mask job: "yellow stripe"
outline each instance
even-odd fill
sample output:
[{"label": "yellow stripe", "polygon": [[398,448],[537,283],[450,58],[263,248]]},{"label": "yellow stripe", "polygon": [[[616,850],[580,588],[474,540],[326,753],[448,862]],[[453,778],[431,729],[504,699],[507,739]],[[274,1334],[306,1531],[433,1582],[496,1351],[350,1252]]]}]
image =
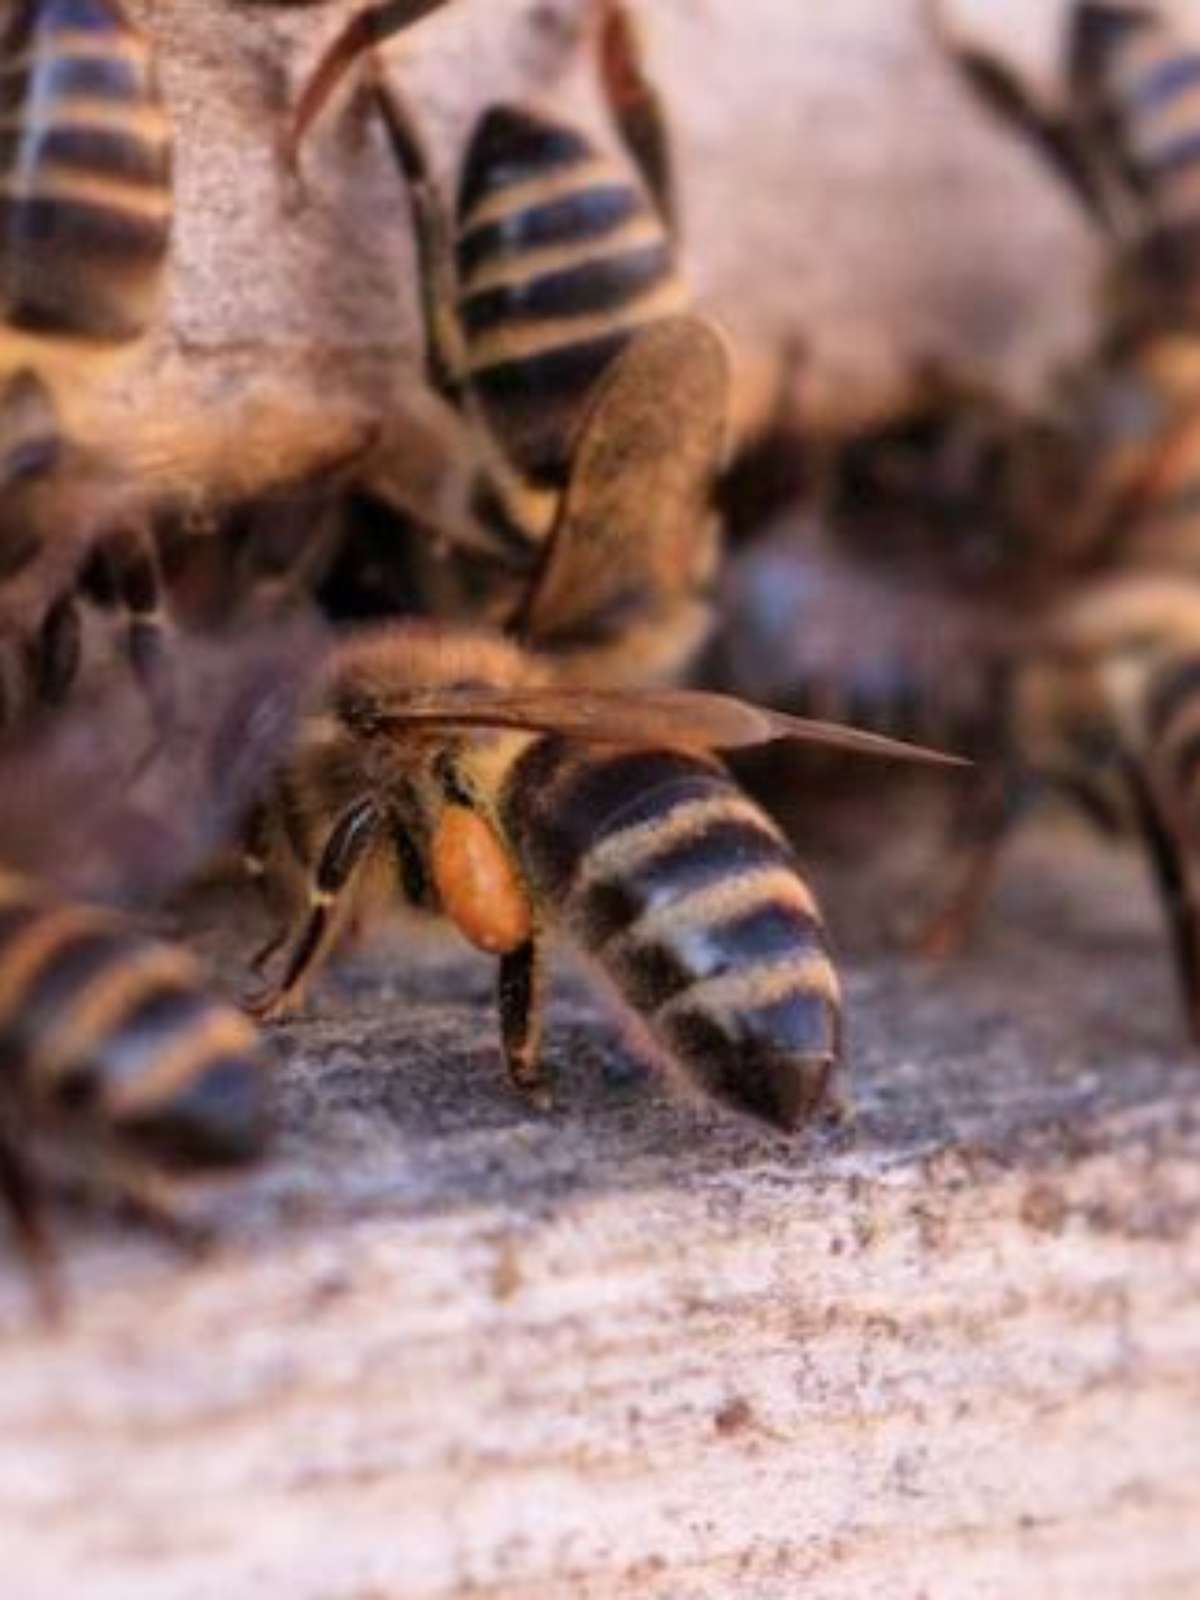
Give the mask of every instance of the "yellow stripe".
[{"label": "yellow stripe", "polygon": [[233,1007],[216,1001],[212,1011],[180,1030],[174,1042],[159,1053],[150,1068],[136,1077],[113,1084],[105,1106],[113,1118],[127,1118],[147,1109],[169,1104],[179,1092],[204,1070],[222,1057],[256,1053],[260,1037],[249,1020]]},{"label": "yellow stripe", "polygon": [[473,231],[527,209],[559,200],[580,190],[616,180],[629,181],[607,159],[594,157],[526,179],[483,196],[470,211],[460,219],[458,234],[463,241]]},{"label": "yellow stripe", "polygon": [[659,220],[648,212],[631,218],[617,231],[599,238],[584,238],[484,259],[461,285],[461,294],[468,296],[501,287],[522,285],[543,276],[584,266],[618,257],[628,251],[664,241],[664,233]]},{"label": "yellow stripe", "polygon": [[39,1078],[50,1084],[106,1036],[139,999],[160,985],[193,987],[199,982],[199,968],[183,950],[151,942],[136,950],[114,953],[113,964],[95,974],[83,991],[38,1042],[37,1067]]},{"label": "yellow stripe", "polygon": [[4,75],[14,75],[53,60],[124,60],[149,69],[151,54],[146,38],[130,24],[115,18],[113,31],[101,33],[88,30],[61,28],[40,36],[38,42],[19,54],[8,57],[0,71]]},{"label": "yellow stripe", "polygon": [[841,1003],[841,988],[836,972],[827,956],[815,951],[806,953],[803,958],[758,965],[720,974],[686,989],[665,1002],[654,1014],[657,1021],[668,1022],[674,1014],[701,1011],[728,1017],[782,1001],[796,995],[821,997],[834,1007]]},{"label": "yellow stripe", "polygon": [[660,319],[686,310],[689,303],[688,292],[680,279],[673,277],[666,282],[651,286],[640,296],[613,310],[576,316],[562,315],[537,321],[500,325],[472,339],[469,352],[469,370],[474,375],[489,368],[523,360],[623,331],[634,331]]},{"label": "yellow stripe", "polygon": [[[172,131],[170,120],[164,107],[156,102],[142,102],[135,105],[87,96],[78,96],[54,101],[53,127],[91,128],[128,134],[130,138],[156,147],[169,145]],[[30,121],[27,109],[19,107],[0,114],[0,132],[23,133],[30,129]]]},{"label": "yellow stripe", "polygon": [[116,925],[102,913],[72,905],[58,906],[48,903],[41,909],[41,914],[27,927],[0,945],[0,1018],[7,1018],[19,1007],[29,986],[51,962],[64,944],[77,937],[105,931],[117,932]]},{"label": "yellow stripe", "polygon": [[173,206],[172,198],[166,187],[158,188],[83,172],[75,168],[38,165],[35,182],[30,186],[20,173],[0,176],[0,196],[18,202],[34,199],[63,201],[135,216],[165,225],[170,222]]},{"label": "yellow stripe", "polygon": [[723,793],[709,798],[698,799],[675,805],[666,817],[632,824],[603,838],[594,845],[585,858],[578,882],[578,892],[583,895],[596,881],[631,878],[687,838],[697,835],[715,822],[745,822],[777,842],[782,842],[781,834],[748,797],[733,793]]},{"label": "yellow stripe", "polygon": [[683,896],[651,908],[605,943],[602,949],[605,957],[619,957],[622,952],[635,953],[637,945],[656,942],[686,924],[693,928],[722,925],[754,910],[778,905],[795,912],[818,931],[822,924],[812,893],[794,870],[781,865],[740,873],[732,862],[729,875]]}]

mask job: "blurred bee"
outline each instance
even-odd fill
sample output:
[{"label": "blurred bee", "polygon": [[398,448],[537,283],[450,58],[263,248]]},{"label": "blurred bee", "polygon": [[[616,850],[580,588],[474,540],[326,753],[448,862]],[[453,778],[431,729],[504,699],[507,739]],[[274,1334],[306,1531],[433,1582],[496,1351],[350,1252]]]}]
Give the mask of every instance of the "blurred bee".
[{"label": "blurred bee", "polygon": [[112,406],[115,375],[141,353],[163,307],[173,216],[172,134],[150,42],[116,0],[19,0],[7,9],[0,43],[0,388],[0,727],[11,726],[39,707],[61,705],[79,676],[85,646],[80,599],[84,594],[124,617],[124,652],[166,727],[171,689],[166,647],[168,609],[154,526],[160,509],[177,506],[195,522],[215,507],[351,458],[367,443],[362,423],[326,405],[306,412],[260,395],[198,414],[167,393],[139,419]]},{"label": "blurred bee", "polygon": [[960,949],[981,910],[1011,831],[1048,792],[1064,795],[1108,834],[1138,837],[1146,850],[1174,943],[1188,1022],[1200,1039],[1200,904],[1196,742],[1200,681],[1200,583],[1183,568],[1085,563],[1059,535],[1091,464],[1065,438],[1030,420],[945,392],[936,403],[847,444],[806,516],[791,514],[737,556],[724,577],[723,630],[709,660],[710,676],[741,695],[970,755],[976,766],[957,798],[951,827],[929,881],[940,884],[943,904],[916,939],[924,953],[944,958]]},{"label": "blurred bee", "polygon": [[[600,466],[614,479],[623,473],[623,450],[637,429],[652,429],[657,450],[641,449],[643,509],[657,526],[645,536],[654,558],[641,560],[606,615],[591,609],[586,634],[563,632],[554,641],[562,670],[590,683],[654,682],[675,676],[694,654],[709,627],[707,592],[716,557],[716,524],[709,497],[723,453],[729,377],[725,345],[713,325],[693,313],[677,266],[675,206],[665,120],[625,7],[614,0],[600,0],[598,29],[601,87],[636,176],[570,125],[525,106],[495,105],[480,118],[466,152],[453,217],[438,196],[418,129],[401,93],[375,70],[370,92],[408,186],[417,241],[430,383],[465,424],[464,455],[473,462],[466,529],[437,529],[454,549],[434,553],[426,577],[435,614],[492,622],[521,638],[546,633],[530,612],[530,594],[547,592],[560,523],[581,518],[579,480],[586,479],[598,541],[597,562],[608,557]],[[421,3],[368,6],[335,41],[302,94],[288,141],[290,160],[341,75],[363,51],[437,7]]]},{"label": "blurred bee", "polygon": [[[115,690],[0,753],[0,858],[0,1194],[48,1315],[59,1306],[58,1282],[44,1220],[43,1191],[47,1176],[72,1176],[132,1205],[183,1243],[191,1232],[173,1210],[165,1183],[169,1173],[242,1164],[260,1154],[266,1134],[266,1059],[256,1031],[240,1009],[216,996],[200,963],[181,948],[148,936],[104,900],[145,903],[181,881],[240,825],[241,812],[292,729],[300,638],[228,640],[219,655],[192,658],[171,748],[135,781],[127,752],[140,708]],[[78,821],[79,796],[91,795],[85,827]]]},{"label": "blurred bee", "polygon": [[974,91],[1039,151],[1101,233],[1106,260],[1096,345],[1076,370],[1061,375],[1054,403],[1088,472],[1079,494],[1062,504],[1055,533],[1041,532],[1084,573],[1102,572],[1118,562],[1128,567],[1196,573],[1199,546],[1194,513],[1200,445],[1200,344],[1195,331],[1200,302],[1200,193],[1196,178],[1200,107],[1200,47],[1164,8],[1154,4],[1077,0],[1067,12],[1064,83],[1057,100],[1036,92],[995,56],[955,31],[944,3],[933,12],[940,39]]},{"label": "blurred bee", "polygon": [[[76,674],[80,653],[79,620],[72,592],[82,544],[104,528],[106,508],[85,505],[98,486],[90,472],[69,490],[69,516],[59,493],[64,441],[59,395],[93,391],[109,379],[113,365],[138,347],[155,320],[162,297],[172,227],[171,133],[150,45],[114,0],[18,0],[0,37],[0,79],[6,135],[0,154],[0,369],[4,376],[0,421],[5,449],[0,482],[0,606],[10,627],[31,636],[29,672],[34,699],[60,701]],[[130,614],[128,649],[136,670],[153,675],[160,613],[157,570],[149,537],[134,524],[114,532],[103,556]],[[9,660],[3,708],[11,719],[18,694]],[[36,614],[34,587],[49,598],[43,615]]]}]

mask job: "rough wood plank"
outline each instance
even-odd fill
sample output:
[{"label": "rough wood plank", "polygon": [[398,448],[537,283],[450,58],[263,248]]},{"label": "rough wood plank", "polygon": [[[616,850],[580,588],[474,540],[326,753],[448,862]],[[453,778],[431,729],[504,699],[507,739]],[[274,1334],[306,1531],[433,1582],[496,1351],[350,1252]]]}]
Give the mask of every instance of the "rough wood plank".
[{"label": "rough wood plank", "polygon": [[[12,1600],[205,1600],[401,1600],[489,1595],[493,1600],[841,1596],[1185,1596],[1200,1583],[1200,1081],[1182,1053],[1159,929],[1132,865],[1053,835],[1026,844],[978,956],[951,977],[931,975],[851,941],[856,1133],[786,1143],[681,1101],[631,1070],[613,1026],[576,978],[556,990],[550,1048],[564,1078],[562,1108],[546,1121],[525,1113],[501,1083],[482,967],[403,944],[345,980],[336,1014],[289,1030],[280,1077],[284,1132],[278,1158],[251,1182],[193,1201],[224,1224],[222,1252],[192,1269],[94,1219],[67,1230],[76,1312],[61,1335],[30,1326],[22,1286],[7,1264],[0,1273],[0,1544]],[[228,949],[227,906],[201,906],[201,943]]]}]

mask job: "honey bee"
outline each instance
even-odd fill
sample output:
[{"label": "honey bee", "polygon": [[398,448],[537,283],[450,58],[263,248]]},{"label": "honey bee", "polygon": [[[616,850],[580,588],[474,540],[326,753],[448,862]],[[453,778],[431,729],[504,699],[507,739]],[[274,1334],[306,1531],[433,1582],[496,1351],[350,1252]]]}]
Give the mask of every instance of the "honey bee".
[{"label": "honey bee", "polygon": [[281,976],[252,1002],[256,1016],[275,1021],[294,1010],[346,925],[400,893],[411,906],[444,915],[476,947],[498,957],[498,1000],[504,1060],[513,1083],[541,1105],[550,1099],[540,1051],[542,945],[550,932],[564,934],[591,957],[669,1061],[714,1098],[788,1130],[800,1126],[825,1100],[841,1049],[841,993],[816,902],[779,830],[738,787],[715,751],[780,738],[803,738],[889,754],[928,755],[895,743],[762,711],[745,703],[686,689],[593,690],[555,682],[553,656],[539,657],[494,633],[414,618],[365,631],[336,648],[292,756],[280,771],[254,829],[257,866],[286,915],[270,953],[290,941]]},{"label": "honey bee", "polygon": [[[6,447],[0,481],[0,596],[6,616],[33,638],[30,676],[36,699],[60,700],[76,674],[80,648],[73,570],[94,520],[83,507],[97,486],[89,471],[68,491],[70,515],[62,496],[64,439],[59,394],[95,389],[106,381],[113,365],[139,346],[158,314],[170,244],[172,141],[151,47],[114,0],[19,0],[0,38],[0,78],[7,135],[0,163],[0,351],[2,431]],[[137,670],[153,675],[160,610],[156,566],[150,541],[132,525],[115,534],[104,556],[130,609],[128,650]],[[33,576],[49,604],[30,626]],[[16,695],[10,667],[5,696],[10,717]]]},{"label": "honey bee", "polygon": [[[374,67],[370,92],[407,185],[416,236],[430,384],[460,419],[471,472],[467,517],[458,530],[446,529],[426,577],[435,614],[496,624],[521,639],[545,635],[543,613],[560,584],[554,568],[565,522],[587,522],[599,570],[615,546],[605,530],[636,516],[647,528],[641,541],[620,536],[625,581],[606,612],[590,605],[584,633],[565,614],[555,643],[562,673],[592,684],[663,681],[677,675],[698,649],[709,626],[708,590],[718,550],[710,494],[724,451],[730,368],[723,340],[714,325],[691,310],[677,261],[677,227],[666,123],[628,12],[615,0],[597,5],[600,75],[604,96],[634,173],[569,124],[528,106],[496,105],[482,114],[466,150],[453,216],[438,195],[416,123],[399,90]],[[287,143],[289,161],[342,74],[363,52],[437,6],[387,3],[360,11],[330,48],[301,95]],[[637,453],[636,471],[624,470],[625,453]],[[623,486],[637,482],[636,511]]]},{"label": "honey bee", "polygon": [[[243,1010],[215,994],[200,963],[182,948],[150,936],[107,900],[144,904],[178,883],[239,825],[242,809],[290,733],[298,676],[297,636],[229,640],[220,655],[191,658],[175,743],[135,780],[128,755],[130,705],[115,690],[0,751],[3,863],[0,867],[0,1051],[6,1064],[0,1087],[0,1195],[48,1316],[62,1302],[42,1200],[47,1176],[70,1175],[127,1202],[183,1243],[192,1232],[170,1203],[168,1175],[246,1163],[262,1151],[267,1131],[266,1066],[263,1043]],[[86,827],[78,821],[79,795],[92,794]]]},{"label": "honey bee", "polygon": [[[1186,518],[1148,491],[1138,502],[1138,517],[1103,559],[1062,531],[1093,466],[1070,433],[1045,432],[1042,421],[945,394],[936,403],[849,443],[805,516],[793,513],[736,557],[725,576],[724,631],[709,664],[715,679],[737,693],[966,754],[976,765],[956,798],[951,825],[928,879],[940,885],[941,907],[914,939],[926,955],[946,958],[962,948],[981,910],[1013,830],[1048,793],[1063,795],[1108,834],[1136,838],[1145,850],[1174,946],[1187,1022],[1200,1039],[1200,887],[1197,883],[1194,734],[1200,671],[1200,586],[1185,560]],[[1177,537],[1174,562],[1151,537],[1156,513],[1169,519]],[[1163,471],[1156,491],[1174,496],[1180,483]]]},{"label": "honey bee", "polygon": [[150,39],[129,20],[119,0],[20,0],[7,9],[0,39],[0,78],[5,132],[0,161],[0,727],[15,725],[37,708],[62,704],[78,679],[84,657],[81,596],[93,598],[122,616],[124,653],[165,728],[171,722],[170,611],[155,532],[160,515],[177,508],[190,521],[269,486],[305,479],[357,456],[369,438],[364,422],[324,403],[305,410],[262,392],[232,407],[184,408],[167,391],[135,421],[115,404],[116,377],[142,355],[164,304],[173,224],[172,131]]}]

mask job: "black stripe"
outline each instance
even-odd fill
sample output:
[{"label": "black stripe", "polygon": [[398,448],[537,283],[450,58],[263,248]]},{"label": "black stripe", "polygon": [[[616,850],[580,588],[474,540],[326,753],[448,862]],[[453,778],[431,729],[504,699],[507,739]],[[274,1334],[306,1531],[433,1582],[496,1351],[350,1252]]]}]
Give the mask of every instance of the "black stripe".
[{"label": "black stripe", "polygon": [[36,1071],[37,1055],[48,1029],[68,1015],[91,985],[132,957],[141,946],[135,937],[109,928],[72,934],[67,931],[18,999],[18,1011],[4,1020],[5,1049]]},{"label": "black stripe", "polygon": [[583,896],[577,914],[587,942],[594,946],[612,938],[648,911],[736,875],[792,863],[788,848],[763,828],[740,818],[712,818],[704,827],[651,857],[639,861],[633,875],[623,880],[607,879],[592,883]]},{"label": "black stripe", "polygon": [[682,910],[678,923],[653,941],[634,939],[620,951],[618,976],[622,990],[637,1008],[653,1011],[699,983],[733,972],[747,972],[760,965],[774,965],[803,958],[823,949],[822,933],[815,920],[790,904],[771,901],[723,922],[709,923],[692,919]]},{"label": "black stripe", "polygon": [[568,447],[586,403],[606,370],[634,335],[634,329],[618,329],[589,340],[577,340],[542,353],[482,368],[472,375],[472,385],[492,427],[511,458],[533,483],[550,488],[562,488],[568,468]]},{"label": "black stripe", "polygon": [[[20,198],[0,199],[0,234],[8,251],[40,252],[45,261],[51,260],[53,251],[86,250],[101,258],[101,268],[114,264],[135,266],[160,260],[166,252],[169,221],[165,216],[153,216],[114,205],[93,204],[59,196],[39,196],[35,194]],[[72,273],[80,280],[86,276],[90,263],[73,262]]]},{"label": "black stripe", "polygon": [[265,1069],[261,1060],[253,1053],[199,1060],[168,1100],[119,1119],[116,1125],[124,1142],[136,1144],[140,1154],[178,1166],[213,1166],[241,1163],[261,1155],[267,1134]]},{"label": "black stripe", "polygon": [[1135,256],[1146,272],[1162,280],[1162,286],[1173,291],[1191,291],[1194,287],[1197,262],[1200,257],[1200,218],[1186,220],[1177,219],[1150,228],[1136,247]]},{"label": "black stripe", "polygon": [[152,984],[133,998],[127,1010],[95,1044],[93,1051],[105,1080],[111,1083],[133,1082],[153,1066],[158,1057],[189,1030],[203,1026],[224,1004],[201,988],[175,982],[160,982]]},{"label": "black stripe", "polygon": [[1153,739],[1158,739],[1175,716],[1191,702],[1200,703],[1200,656],[1194,656],[1160,670],[1151,680],[1145,703],[1145,716],[1147,728]]},{"label": "black stripe", "polygon": [[470,294],[460,301],[460,311],[468,336],[478,336],[500,327],[531,321],[561,319],[569,324],[571,318],[621,309],[670,277],[673,267],[671,246],[664,238],[611,257],[604,257],[530,279]]},{"label": "black stripe", "polygon": [[150,91],[146,61],[120,55],[57,56],[53,54],[18,68],[0,66],[0,114],[39,106],[50,109],[50,119],[42,112],[43,121],[52,119],[55,100],[79,97],[135,106],[158,102],[158,97]]},{"label": "black stripe", "polygon": [[7,946],[30,927],[35,922],[46,916],[51,908],[44,902],[22,898],[8,903],[0,901],[0,967],[7,956]]},{"label": "black stripe", "polygon": [[560,168],[589,160],[593,147],[576,129],[541,118],[526,109],[508,106],[494,106],[483,116],[472,138],[464,162],[457,203],[459,219],[465,221],[481,200],[497,191]]},{"label": "black stripe", "polygon": [[1138,165],[1148,180],[1155,182],[1177,176],[1185,169],[1195,164],[1200,158],[1200,129],[1194,129],[1174,138],[1168,143],[1156,147],[1146,155],[1138,155]]},{"label": "black stripe", "polygon": [[605,238],[646,209],[642,195],[628,183],[613,181],[590,185],[550,201],[521,207],[510,214],[464,231],[457,244],[457,268],[463,281],[482,261],[506,258],[536,248]]},{"label": "black stripe", "polygon": [[1185,790],[1190,787],[1200,767],[1200,727],[1189,734],[1173,748],[1170,754],[1170,766],[1174,781],[1180,788]]},{"label": "black stripe", "polygon": [[132,28],[121,19],[114,16],[111,0],[42,0],[36,8],[36,26],[41,29],[78,31],[127,37],[133,33]]},{"label": "black stripe", "polygon": [[549,738],[530,748],[515,766],[506,791],[505,806],[509,827],[531,872],[547,894],[557,898],[566,893],[585,855],[596,842],[619,829],[666,815],[677,801],[728,792],[728,780],[721,774],[683,753],[664,751],[571,754],[556,747],[566,742]]},{"label": "black stripe", "polygon": [[666,1036],[693,1077],[716,1098],[787,1130],[799,1126],[821,1102],[830,1073],[840,1054],[840,1019],[836,1006],[820,993],[797,991],[780,1000],[719,1020],[700,1009],[685,1009],[667,1019]]},{"label": "black stripe", "polygon": [[48,164],[83,175],[117,179],[155,189],[166,189],[171,175],[170,150],[165,143],[149,143],[132,134],[107,127],[74,125],[44,128],[35,139],[29,132],[0,131],[0,171],[13,172],[20,166],[25,174],[32,174],[32,183],[23,184],[25,190],[38,188],[38,170]]},{"label": "black stripe", "polygon": [[1183,53],[1148,64],[1138,81],[1130,86],[1126,96],[1127,116],[1133,117],[1151,112],[1182,91],[1200,83],[1200,54]]},{"label": "black stripe", "polygon": [[522,358],[497,363],[480,369],[472,374],[472,382],[483,398],[500,406],[515,400],[530,399],[551,403],[564,395],[586,392],[630,339],[633,330],[622,329]]}]

